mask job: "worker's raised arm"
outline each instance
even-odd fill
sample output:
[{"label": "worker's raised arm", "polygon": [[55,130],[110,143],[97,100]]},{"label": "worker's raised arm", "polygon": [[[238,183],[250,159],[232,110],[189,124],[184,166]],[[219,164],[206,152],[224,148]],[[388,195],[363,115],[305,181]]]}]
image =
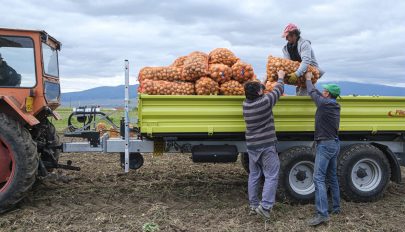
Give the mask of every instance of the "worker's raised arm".
[{"label": "worker's raised arm", "polygon": [[278,80],[273,90],[266,94],[266,95],[269,99],[271,106],[274,106],[280,97],[283,95],[284,91],[284,82],[285,72],[281,70],[277,72],[278,76]]},{"label": "worker's raised arm", "polygon": [[307,72],[305,75],[306,81],[306,85],[308,93],[308,95],[312,98],[316,105],[316,106],[320,106],[326,100],[322,97],[322,93],[318,91],[315,87],[312,82],[312,77],[313,77],[311,72]]}]

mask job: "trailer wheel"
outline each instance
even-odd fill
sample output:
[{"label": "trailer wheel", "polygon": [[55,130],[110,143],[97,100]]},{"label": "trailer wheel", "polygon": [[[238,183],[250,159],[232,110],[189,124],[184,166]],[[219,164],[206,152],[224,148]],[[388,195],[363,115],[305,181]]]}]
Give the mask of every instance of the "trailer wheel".
[{"label": "trailer wheel", "polygon": [[303,146],[299,146],[288,149],[287,151],[280,153],[280,165],[279,180],[278,195],[281,200],[290,202],[291,203],[298,203],[302,204],[306,203],[313,202],[314,198],[315,186],[313,180],[314,167],[315,155],[311,147]]},{"label": "trailer wheel", "polygon": [[[130,153],[129,156],[129,168],[135,170],[136,170],[142,167],[144,163],[144,159],[141,153]],[[124,168],[125,168],[125,153],[120,152],[120,159],[121,167]]]},{"label": "trailer wheel", "polygon": [[241,163],[244,169],[247,173],[250,173],[249,168],[249,157],[247,152],[243,153],[240,153]]},{"label": "trailer wheel", "polygon": [[388,185],[391,172],[389,163],[383,152],[377,148],[369,144],[353,144],[348,147],[340,154],[340,158],[338,162],[338,175],[341,193],[343,198],[350,201],[359,202],[369,202],[378,200],[382,197]]},{"label": "trailer wheel", "polygon": [[35,182],[37,173],[39,159],[35,142],[32,139],[27,129],[22,126],[21,124],[4,114],[0,112],[0,191],[0,214],[9,210],[24,197],[27,192]]}]

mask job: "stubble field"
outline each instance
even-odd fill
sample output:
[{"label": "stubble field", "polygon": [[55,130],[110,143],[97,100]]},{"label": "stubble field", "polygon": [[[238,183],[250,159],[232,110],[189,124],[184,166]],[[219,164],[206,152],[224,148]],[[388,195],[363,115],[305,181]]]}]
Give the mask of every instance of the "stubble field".
[{"label": "stubble field", "polygon": [[[59,170],[49,177],[38,182],[25,200],[13,211],[0,215],[0,231],[159,231],[210,231],[313,231],[305,222],[314,212],[314,205],[291,205],[279,202],[275,206],[271,219],[266,222],[258,216],[249,216],[247,204],[247,175],[239,162],[232,164],[193,164],[187,154],[171,154],[155,157],[149,154],[145,154],[145,164],[141,169],[125,174],[120,167],[118,154],[84,153],[62,154],[61,161],[73,160],[73,164],[82,167],[81,172]],[[372,203],[355,203],[342,201],[343,214],[333,216],[328,224],[317,227],[315,231],[403,231],[405,214],[405,186],[390,184],[386,195],[380,201]]]}]

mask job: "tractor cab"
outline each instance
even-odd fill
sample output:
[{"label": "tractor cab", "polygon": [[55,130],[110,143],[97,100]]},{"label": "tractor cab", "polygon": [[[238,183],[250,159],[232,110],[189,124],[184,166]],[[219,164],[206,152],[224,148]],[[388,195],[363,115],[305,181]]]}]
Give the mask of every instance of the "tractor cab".
[{"label": "tractor cab", "polygon": [[7,112],[16,118],[24,124],[24,122],[31,126],[38,124],[42,118],[52,115],[56,116],[53,111],[60,105],[60,88],[59,79],[58,52],[61,47],[61,43],[43,31],[25,30],[10,29],[0,28],[0,112]]}]

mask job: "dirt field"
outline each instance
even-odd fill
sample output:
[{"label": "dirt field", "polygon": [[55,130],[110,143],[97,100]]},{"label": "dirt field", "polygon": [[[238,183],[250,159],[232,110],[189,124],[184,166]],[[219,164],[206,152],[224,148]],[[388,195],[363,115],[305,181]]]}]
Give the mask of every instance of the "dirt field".
[{"label": "dirt field", "polygon": [[[257,216],[248,216],[247,199],[247,176],[239,162],[234,164],[193,164],[187,155],[165,155],[160,157],[145,156],[145,165],[139,171],[132,171],[126,175],[118,165],[118,155],[90,154],[63,154],[62,161],[70,160],[82,168],[82,172],[62,171],[57,175],[39,182],[16,210],[0,216],[0,231],[158,231],[153,229],[157,227],[163,231],[313,231],[306,224],[306,219],[313,215],[314,205],[294,206],[277,202],[270,221],[266,222]],[[403,231],[405,214],[405,186],[391,184],[385,197],[378,202],[365,204],[342,202],[343,213],[333,217],[328,224],[317,227],[315,231]]]}]

